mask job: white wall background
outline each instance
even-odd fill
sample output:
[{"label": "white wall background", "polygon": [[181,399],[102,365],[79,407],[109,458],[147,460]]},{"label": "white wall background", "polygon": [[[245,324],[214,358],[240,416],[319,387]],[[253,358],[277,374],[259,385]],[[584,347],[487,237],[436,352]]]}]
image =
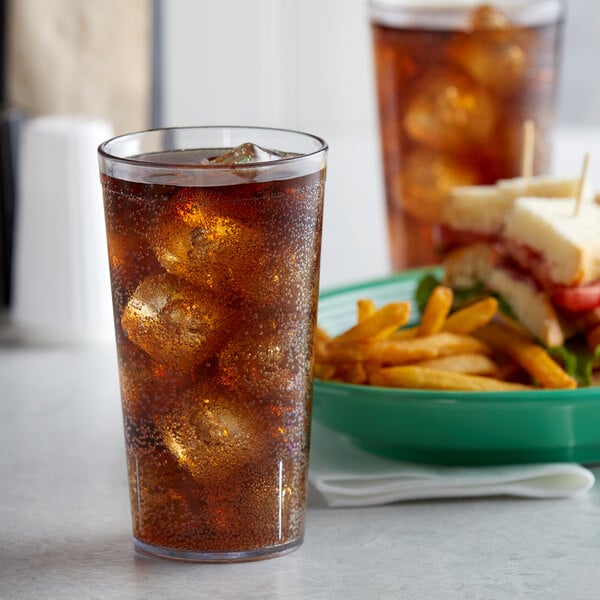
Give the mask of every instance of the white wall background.
[{"label": "white wall background", "polygon": [[248,123],[299,128],[327,133],[333,129],[371,126],[373,117],[370,41],[364,0],[221,0],[217,2],[205,0],[171,0],[164,3],[164,120],[166,124],[197,123]]},{"label": "white wall background", "polygon": [[600,126],[600,72],[597,67],[600,56],[600,3],[595,0],[567,0],[568,12],[565,33],[562,80],[559,108],[559,124],[584,126]]},{"label": "white wall background", "polygon": [[[376,276],[387,273],[388,269],[370,34],[365,0],[163,0],[163,48],[162,125],[214,124],[247,124],[293,128],[313,132],[327,139],[331,148],[328,175],[322,270],[322,280],[326,286],[347,282],[366,275]],[[558,123],[564,126],[600,127],[600,74],[595,67],[600,51],[600,3],[593,0],[569,0]]]}]

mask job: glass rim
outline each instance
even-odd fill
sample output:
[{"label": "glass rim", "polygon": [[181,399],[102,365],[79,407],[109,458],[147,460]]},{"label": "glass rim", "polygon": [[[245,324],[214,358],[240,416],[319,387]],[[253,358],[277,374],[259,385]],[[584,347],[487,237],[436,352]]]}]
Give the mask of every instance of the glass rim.
[{"label": "glass rim", "polygon": [[[468,9],[487,4],[481,0],[368,0],[367,4],[371,8],[398,8],[434,10],[455,10]],[[535,4],[565,4],[565,0],[496,0],[492,4],[500,9],[505,8],[518,8]]]},{"label": "glass rim", "polygon": [[[120,156],[111,152],[110,146],[132,138],[164,132],[224,131],[229,130],[235,131],[248,130],[286,134],[293,135],[314,140],[318,144],[317,148],[309,152],[286,156],[273,160],[231,164],[197,163],[187,163],[177,164],[177,169],[185,171],[195,170],[210,171],[224,171],[265,168],[283,165],[316,157],[328,151],[328,143],[322,138],[314,134],[293,129],[259,126],[237,125],[192,125],[190,126],[180,126],[160,127],[127,133],[115,136],[101,143],[97,150],[99,155],[102,159],[129,165],[136,168],[167,169],[173,169],[174,163],[157,160],[153,161],[146,158],[141,160],[128,156]],[[202,149],[201,145],[196,147],[180,148],[183,150]]]},{"label": "glass rim", "polygon": [[[395,27],[412,27],[438,29],[448,27],[460,30],[468,26],[464,21],[465,16],[478,7],[486,4],[481,0],[368,0],[368,14],[373,23]],[[511,20],[515,18],[517,25],[532,26],[563,22],[566,11],[566,0],[496,0],[492,6],[505,13]]]}]

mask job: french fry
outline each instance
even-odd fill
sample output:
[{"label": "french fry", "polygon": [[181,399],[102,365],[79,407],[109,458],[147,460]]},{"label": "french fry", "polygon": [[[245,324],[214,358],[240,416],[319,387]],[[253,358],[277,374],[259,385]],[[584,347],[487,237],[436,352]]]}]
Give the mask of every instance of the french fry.
[{"label": "french fry", "polygon": [[533,338],[527,329],[520,323],[514,319],[501,311],[497,311],[494,321],[500,325],[532,341],[533,341]]},{"label": "french fry", "polygon": [[332,364],[321,362],[315,362],[314,369],[314,376],[318,379],[325,381],[329,381],[334,379],[336,372],[336,366]]},{"label": "french fry", "polygon": [[510,357],[528,372],[532,377],[538,381],[541,387],[553,389],[571,389],[577,387],[577,382],[556,363],[544,348],[522,335],[503,326],[495,323],[489,323],[475,333],[478,338]]},{"label": "french fry", "polygon": [[417,337],[421,337],[435,334],[441,331],[452,305],[453,299],[453,291],[448,287],[440,285],[434,289],[429,298],[423,312],[417,332]]},{"label": "french fry", "polygon": [[454,390],[461,391],[508,391],[532,389],[532,387],[498,380],[493,378],[439,370],[410,365],[384,368],[370,375],[370,383],[377,386],[422,389]]},{"label": "french fry", "polygon": [[363,299],[359,299],[357,302],[357,322],[359,323],[364,321],[375,313],[377,309],[375,304],[373,300],[367,298]]},{"label": "french fry", "polygon": [[377,310],[370,316],[331,340],[330,344],[344,344],[384,339],[397,329],[407,323],[410,315],[410,303],[402,301],[389,303]]},{"label": "french fry", "polygon": [[390,340],[400,340],[413,339],[417,336],[418,330],[418,326],[412,326],[400,329],[391,334],[388,338]]},{"label": "french fry", "polygon": [[317,327],[315,334],[315,363],[326,360],[326,352],[327,344],[330,338],[326,331],[320,327]]},{"label": "french fry", "polygon": [[355,384],[366,384],[368,380],[367,372],[363,363],[344,363],[342,364],[336,365],[335,372],[333,376],[333,380],[337,380]]},{"label": "french fry", "polygon": [[463,334],[469,334],[491,321],[497,312],[498,306],[498,302],[496,298],[490,296],[482,299],[456,311],[448,316],[442,328],[442,331]]},{"label": "french fry", "polygon": [[464,354],[492,354],[492,347],[473,336],[462,335],[444,332],[426,337],[407,339],[389,339],[380,341],[348,342],[340,342],[338,338],[331,339],[322,349],[320,356],[321,361],[331,364],[372,361],[378,364],[397,365],[418,362],[448,356]]},{"label": "french fry", "polygon": [[398,365],[417,362],[441,357],[468,353],[491,354],[493,349],[488,345],[475,337],[445,332],[423,337],[417,337],[413,339],[397,340],[387,340],[379,342],[373,347],[370,359],[385,365]]},{"label": "french fry", "polygon": [[439,370],[457,372],[467,374],[487,376],[492,376],[496,377],[499,370],[498,365],[486,355],[470,353],[461,355],[449,356],[420,362],[415,366]]},{"label": "french fry", "polygon": [[376,349],[376,342],[357,342],[353,343],[335,342],[332,340],[325,345],[322,349],[322,353],[319,360],[329,364],[339,364],[355,362],[362,362],[371,359]]},{"label": "french fry", "polygon": [[327,341],[331,339],[330,335],[321,327],[317,325],[315,333],[315,337],[316,341]]}]

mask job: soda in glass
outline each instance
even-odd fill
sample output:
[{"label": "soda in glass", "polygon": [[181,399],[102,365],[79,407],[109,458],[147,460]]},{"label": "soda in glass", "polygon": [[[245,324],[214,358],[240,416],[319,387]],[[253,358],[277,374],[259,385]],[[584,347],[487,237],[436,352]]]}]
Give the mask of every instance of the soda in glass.
[{"label": "soda in glass", "polygon": [[497,0],[487,3],[472,0],[370,0],[370,9],[380,128],[381,151],[385,183],[391,262],[395,270],[440,262],[440,237],[439,216],[444,199],[451,188],[463,185],[490,184],[500,179],[522,175],[523,125],[529,119],[535,126],[532,174],[544,173],[548,170],[556,99],[564,6],[563,0]]},{"label": "soda in glass", "polygon": [[220,562],[254,560],[291,551],[303,542],[311,411],[313,341],[316,318],[327,144],[313,135],[276,129],[232,127],[198,127],[154,130],[117,137],[99,146],[99,157],[105,211],[134,541],[140,552],[182,560]]}]

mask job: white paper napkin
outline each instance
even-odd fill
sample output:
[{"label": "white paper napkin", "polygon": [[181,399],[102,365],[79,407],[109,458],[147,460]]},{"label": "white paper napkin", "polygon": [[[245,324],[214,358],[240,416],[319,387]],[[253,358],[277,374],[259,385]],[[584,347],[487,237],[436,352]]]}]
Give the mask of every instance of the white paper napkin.
[{"label": "white paper napkin", "polygon": [[312,431],[309,479],[322,494],[330,507],[349,507],[381,505],[401,501],[425,499],[494,496],[502,495],[532,498],[566,498],[582,494],[594,485],[594,476],[589,470],[577,464],[565,463],[530,464],[505,466],[459,467],[434,466],[403,462],[363,451],[352,444],[348,437],[331,430],[315,422]]}]

